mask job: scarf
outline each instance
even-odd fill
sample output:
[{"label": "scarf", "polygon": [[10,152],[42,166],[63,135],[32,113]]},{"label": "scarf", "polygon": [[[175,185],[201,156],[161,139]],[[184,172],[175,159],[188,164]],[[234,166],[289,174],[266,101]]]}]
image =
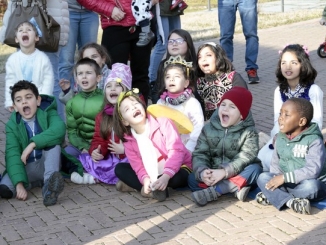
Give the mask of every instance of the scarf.
[{"label": "scarf", "polygon": [[157,180],[158,174],[158,162],[157,158],[156,149],[153,144],[150,138],[149,139],[150,130],[148,120],[146,120],[146,123],[145,132],[141,134],[137,134],[133,128],[131,128],[131,132],[134,138],[136,139],[140,153],[142,160],[144,166],[146,171],[150,178],[151,182],[152,183],[153,183]]},{"label": "scarf", "polygon": [[104,111],[107,115],[111,115],[112,117],[114,110],[114,106],[110,104],[107,104],[106,106],[105,104]]},{"label": "scarf", "polygon": [[309,92],[311,85],[309,85],[306,87],[301,87],[300,84],[298,84],[295,89],[293,93],[289,87],[287,92],[284,92],[280,91],[282,100],[284,102],[291,98],[302,98],[307,100],[310,101]]},{"label": "scarf", "polygon": [[163,93],[160,97],[163,100],[172,105],[179,105],[183,103],[189,99],[192,94],[192,90],[188,88],[182,92],[177,94],[173,94],[169,92],[168,91]]}]

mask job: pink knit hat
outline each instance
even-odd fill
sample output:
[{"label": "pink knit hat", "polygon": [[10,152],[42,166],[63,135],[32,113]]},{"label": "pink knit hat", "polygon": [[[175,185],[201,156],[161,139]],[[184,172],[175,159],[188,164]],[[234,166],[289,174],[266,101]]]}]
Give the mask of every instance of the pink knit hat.
[{"label": "pink knit hat", "polygon": [[107,83],[111,81],[113,81],[120,82],[130,90],[132,86],[132,76],[131,71],[129,66],[122,63],[115,63],[112,65],[112,69],[111,72],[107,78],[105,82],[105,84],[104,88],[106,88]]}]

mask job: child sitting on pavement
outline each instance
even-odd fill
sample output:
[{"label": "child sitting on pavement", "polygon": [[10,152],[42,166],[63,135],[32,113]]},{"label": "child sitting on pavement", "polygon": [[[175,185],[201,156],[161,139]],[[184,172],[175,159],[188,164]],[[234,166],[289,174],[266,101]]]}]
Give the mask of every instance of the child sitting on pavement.
[{"label": "child sitting on pavement", "polygon": [[258,177],[262,170],[260,165],[260,161],[257,157],[258,149],[258,135],[254,126],[254,121],[250,112],[250,108],[252,103],[252,95],[247,89],[240,87],[234,87],[223,95],[219,103],[219,107],[212,116],[209,123],[205,125],[197,141],[197,145],[192,155],[192,161],[194,172],[189,175],[188,180],[188,184],[192,192],[192,197],[196,204],[200,206],[205,206],[208,202],[216,200],[223,194],[232,193],[241,201],[245,200],[251,185],[255,184]]},{"label": "child sitting on pavement", "polygon": [[11,96],[15,112],[12,113],[9,120],[6,124],[6,150],[5,154],[6,170],[0,184],[0,197],[8,199],[14,197],[21,200],[26,200],[28,196],[27,190],[36,187],[41,187],[44,181],[42,192],[44,206],[50,206],[56,204],[58,196],[63,190],[64,186],[64,179],[59,171],[61,159],[61,149],[60,145],[64,139],[66,130],[65,125],[56,110],[56,101],[54,97],[46,95],[39,95],[36,85],[27,81],[18,81],[11,89]]},{"label": "child sitting on pavement", "polygon": [[39,35],[36,27],[31,22],[26,21],[19,24],[16,29],[16,41],[19,45],[20,49],[16,52],[10,55],[6,63],[5,92],[5,108],[12,112],[13,110],[10,94],[10,87],[14,85],[17,81],[24,80],[34,83],[37,87],[40,94],[53,95],[54,77],[51,63],[46,54],[35,48],[36,43],[39,39]]},{"label": "child sitting on pavement", "polygon": [[66,107],[66,118],[68,137],[70,144],[66,148],[67,153],[77,158],[82,153],[88,153],[91,141],[94,133],[95,125],[95,116],[102,110],[104,97],[101,89],[97,88],[97,85],[101,78],[101,69],[94,59],[84,58],[77,62],[74,69],[75,71],[76,80],[81,89],[79,93],[67,102]]},{"label": "child sitting on pavement", "polygon": [[310,200],[317,201],[326,198],[326,165],[325,161],[326,159],[325,148],[322,135],[317,123],[312,122],[314,108],[308,100],[301,98],[292,98],[283,103],[278,120],[280,131],[277,135],[275,146],[269,172],[263,172],[258,178],[257,183],[261,191],[256,195],[256,200],[259,204],[266,205],[271,204],[280,210],[284,207],[290,207],[295,213],[307,214],[311,214]]}]

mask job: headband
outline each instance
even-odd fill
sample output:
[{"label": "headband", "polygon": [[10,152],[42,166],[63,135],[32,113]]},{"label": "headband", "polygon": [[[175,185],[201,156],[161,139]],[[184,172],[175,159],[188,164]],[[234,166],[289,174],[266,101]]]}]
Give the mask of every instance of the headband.
[{"label": "headband", "polygon": [[122,101],[126,98],[130,96],[138,96],[139,90],[138,88],[133,88],[133,89],[126,92],[121,92],[118,97],[117,103],[119,116],[121,120],[123,120],[120,110],[120,105]]}]

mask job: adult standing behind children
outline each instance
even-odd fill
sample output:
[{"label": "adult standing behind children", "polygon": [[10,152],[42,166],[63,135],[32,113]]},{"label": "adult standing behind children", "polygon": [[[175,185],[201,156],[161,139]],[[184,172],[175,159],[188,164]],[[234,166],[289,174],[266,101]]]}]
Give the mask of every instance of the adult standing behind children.
[{"label": "adult standing behind children", "polygon": [[[64,106],[58,101],[60,91],[59,82],[59,56],[61,47],[67,44],[69,32],[69,16],[68,5],[67,0],[48,0],[46,5],[48,13],[54,18],[54,20],[60,24],[60,33],[59,50],[56,52],[43,52],[47,55],[51,62],[54,76],[54,85],[53,94],[57,100],[57,109],[59,114],[62,119],[64,119]],[[0,42],[3,43],[5,37],[5,33],[7,28],[7,24],[10,16],[13,10],[13,6],[18,1],[16,0],[8,1],[8,7],[4,15],[3,20],[3,25],[0,32]],[[23,6],[27,6],[28,0],[23,0]]]},{"label": "adult standing behind children", "polygon": [[10,87],[20,80],[25,80],[34,83],[42,94],[52,95],[53,91],[54,79],[52,67],[49,58],[44,53],[35,48],[35,44],[39,39],[39,35],[36,28],[32,23],[26,21],[19,24],[18,25],[15,31],[16,35],[15,39],[18,44],[19,42],[20,49],[9,57],[6,63],[5,92],[5,108],[12,112],[13,110],[12,101],[10,97]]},{"label": "adult standing behind children", "polygon": [[234,50],[233,45],[233,40],[235,28],[236,18],[236,14],[237,10],[239,10],[243,31],[246,41],[246,50],[245,54],[246,70],[248,76],[249,84],[255,83],[259,83],[259,78],[257,74],[258,66],[256,63],[257,61],[259,45],[259,39],[257,33],[258,12],[257,9],[257,0],[218,0],[218,19],[220,27],[220,43],[222,47],[226,52],[229,59],[233,62],[233,54]]},{"label": "adult standing behind children", "polygon": [[73,88],[75,84],[73,73],[73,70],[75,62],[74,57],[75,59],[76,45],[78,48],[78,50],[85,45],[92,42],[97,42],[99,22],[99,18],[97,13],[91,11],[86,9],[82,6],[75,0],[68,0],[69,19],[70,21],[69,36],[67,44],[62,48],[60,52],[59,69],[59,79],[64,79],[69,80],[72,88]]},{"label": "adult standing behind children", "polygon": [[3,198],[10,198],[15,197],[21,200],[26,200],[28,195],[26,190],[35,187],[40,187],[44,181],[42,190],[43,200],[43,204],[46,206],[54,205],[57,201],[58,195],[63,191],[64,185],[64,180],[59,171],[61,163],[61,144],[64,140],[66,129],[65,125],[57,113],[56,108],[56,101],[52,96],[40,95],[36,86],[28,81],[18,81],[11,89],[11,97],[15,111],[11,115],[9,120],[6,124],[6,171],[0,183],[0,196]]},{"label": "adult standing behind children", "polygon": [[138,88],[143,96],[146,103],[149,95],[149,84],[148,71],[150,55],[152,46],[150,44],[141,47],[137,46],[141,29],[140,27],[135,25],[136,21],[132,13],[131,6],[131,0],[78,0],[78,2],[87,8],[101,14],[101,23],[103,31],[101,44],[106,47],[112,59],[112,63],[122,63],[127,64],[130,60],[130,66],[133,78],[132,83],[132,88]]}]

